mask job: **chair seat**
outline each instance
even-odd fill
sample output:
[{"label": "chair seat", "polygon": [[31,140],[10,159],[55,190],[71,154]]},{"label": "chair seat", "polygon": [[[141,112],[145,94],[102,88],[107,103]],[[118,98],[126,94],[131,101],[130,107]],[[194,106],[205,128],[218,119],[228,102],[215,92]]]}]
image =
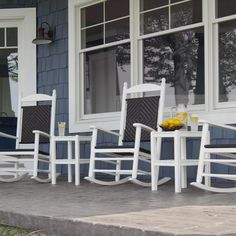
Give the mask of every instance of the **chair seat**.
[{"label": "chair seat", "polygon": [[[135,148],[132,146],[124,146],[113,145],[109,146],[97,146],[94,148],[99,149],[126,149]],[[140,152],[147,153],[145,154],[150,154],[150,150],[148,150],[144,148],[140,148]],[[134,152],[118,153],[114,152],[115,154],[123,156],[127,155],[131,153],[132,153]]]},{"label": "chair seat", "polygon": [[[0,155],[2,151],[3,152],[10,152],[8,153],[13,152],[20,152],[18,153],[23,152],[34,152],[34,149],[0,149]],[[39,149],[39,154],[45,155],[49,155],[49,153],[48,152],[40,151]]]},{"label": "chair seat", "polygon": [[209,144],[207,145],[203,146],[206,148],[236,148],[236,144]]}]

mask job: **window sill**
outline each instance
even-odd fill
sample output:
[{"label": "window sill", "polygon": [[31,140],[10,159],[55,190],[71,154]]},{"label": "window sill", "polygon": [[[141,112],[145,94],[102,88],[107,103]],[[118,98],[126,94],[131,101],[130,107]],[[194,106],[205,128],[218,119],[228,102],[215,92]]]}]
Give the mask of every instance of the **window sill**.
[{"label": "window sill", "polygon": [[76,121],[70,121],[69,127],[69,131],[70,133],[83,132],[87,132],[91,131],[90,128],[91,125],[105,128],[111,130],[119,130],[120,128],[120,117],[114,116],[115,117],[105,118],[87,119]]}]

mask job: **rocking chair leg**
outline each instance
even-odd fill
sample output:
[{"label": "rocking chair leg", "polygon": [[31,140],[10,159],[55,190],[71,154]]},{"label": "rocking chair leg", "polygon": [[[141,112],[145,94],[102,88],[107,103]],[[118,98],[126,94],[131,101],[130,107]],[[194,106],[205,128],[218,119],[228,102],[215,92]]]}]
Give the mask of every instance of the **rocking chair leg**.
[{"label": "rocking chair leg", "polygon": [[19,166],[19,163],[17,161],[15,164],[14,162],[14,167],[16,171],[16,173],[14,175],[15,178],[18,178],[19,174],[17,170],[18,170]]},{"label": "rocking chair leg", "polygon": [[24,174],[18,175],[18,177],[15,177],[15,176],[11,178],[4,178],[0,177],[0,182],[6,182],[7,183],[14,182],[18,181],[22,179],[29,174],[26,173]]},{"label": "rocking chair leg", "polygon": [[33,166],[34,164],[33,169],[34,167],[33,172],[33,177],[36,178],[38,174],[38,160],[39,144],[39,134],[35,134],[35,140],[34,155],[34,162]]},{"label": "rocking chair leg", "polygon": [[141,131],[141,127],[137,127],[136,130],[135,140],[134,157],[133,162],[132,175],[132,179],[137,179],[138,165],[138,161],[139,153],[140,145]]},{"label": "rocking chair leg", "polygon": [[[205,172],[210,174],[211,172],[211,163],[209,162],[207,162],[205,166]],[[209,176],[205,177],[205,182],[206,186],[210,187],[211,185],[211,177],[207,177]],[[205,153],[205,159],[209,159],[211,158],[211,154],[209,153]],[[210,143],[210,135],[208,131],[207,138],[207,143]]]},{"label": "rocking chair leg", "polygon": [[158,188],[159,170],[160,167],[155,165],[160,159],[161,151],[161,139],[158,139],[157,141],[157,145],[155,145],[155,138],[151,137],[151,165],[152,183],[152,191],[156,191]]},{"label": "rocking chair leg", "polygon": [[94,171],[93,171],[95,167],[95,157],[96,153],[95,152],[95,148],[97,141],[97,129],[94,129],[92,134],[91,149],[90,159],[89,170],[89,178],[94,179]]},{"label": "rocking chair leg", "polygon": [[181,174],[180,157],[180,148],[179,150],[180,145],[179,144],[180,140],[178,136],[178,134],[176,134],[174,138],[174,147],[175,165],[174,169],[175,173],[175,191],[176,193],[180,193],[181,191]]},{"label": "rocking chair leg", "polygon": [[55,165],[56,157],[56,144],[53,136],[51,142],[52,143],[51,152],[51,166],[50,164],[51,172],[51,184],[54,185],[56,184],[56,163]]},{"label": "rocking chair leg", "polygon": [[120,175],[119,171],[121,168],[121,161],[119,161],[121,160],[117,161],[116,165],[116,169],[117,173],[116,172],[115,180],[118,181],[120,180]]},{"label": "rocking chair leg", "polygon": [[35,158],[34,159],[34,164],[33,177],[37,177],[38,173],[38,157],[37,157]]}]

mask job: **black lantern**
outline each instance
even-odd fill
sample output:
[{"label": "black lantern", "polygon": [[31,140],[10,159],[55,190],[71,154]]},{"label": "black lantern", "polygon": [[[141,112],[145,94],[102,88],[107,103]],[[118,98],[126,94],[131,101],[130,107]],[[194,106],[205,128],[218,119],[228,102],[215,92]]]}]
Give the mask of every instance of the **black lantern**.
[{"label": "black lantern", "polygon": [[[37,45],[48,44],[50,44],[53,40],[53,31],[50,25],[46,22],[42,22],[40,26],[37,31],[37,34],[36,38],[31,42]],[[42,26],[46,25],[47,27],[46,31],[45,33],[45,28]]]}]

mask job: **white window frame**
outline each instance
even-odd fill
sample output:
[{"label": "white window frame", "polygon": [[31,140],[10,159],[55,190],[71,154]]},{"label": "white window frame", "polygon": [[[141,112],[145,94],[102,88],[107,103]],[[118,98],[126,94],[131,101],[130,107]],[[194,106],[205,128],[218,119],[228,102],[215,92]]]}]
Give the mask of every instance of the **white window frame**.
[{"label": "white window frame", "polygon": [[0,20],[10,21],[12,25],[13,24],[17,25],[18,29],[18,50],[19,66],[18,75],[19,81],[18,79],[19,92],[22,96],[26,96],[33,93],[36,93],[36,81],[37,83],[36,76],[37,72],[36,71],[36,46],[32,42],[36,35],[36,8],[19,8],[17,9],[0,9]]},{"label": "white window frame", "polygon": [[[215,19],[215,0],[202,0],[202,5],[203,9],[202,14],[202,22],[150,34],[146,35],[139,35],[140,18],[139,15],[139,4],[137,4],[138,0],[130,0],[130,34],[131,56],[131,85],[142,83],[143,77],[143,67],[141,66],[143,63],[142,46],[142,40],[146,38],[159,36],[184,30],[200,27],[204,27],[205,73],[205,105],[195,105],[191,107],[191,112],[198,114],[200,118],[222,123],[236,123],[236,102],[217,103],[218,95],[218,76],[217,72],[218,58],[218,42],[215,36],[217,32],[215,30],[214,24],[231,19],[236,19],[236,15],[226,17],[219,19]],[[69,128],[70,132],[84,132],[89,131],[89,126],[92,125],[102,126],[111,129],[119,129],[119,122],[120,112],[87,115],[81,117],[81,107],[83,107],[83,100],[80,91],[83,91],[83,82],[81,78],[84,69],[78,71],[79,67],[83,68],[83,64],[82,60],[78,61],[77,54],[79,50],[79,46],[76,42],[77,37],[80,43],[80,37],[78,37],[76,29],[79,21],[76,17],[76,8],[103,2],[105,0],[70,0],[68,4],[69,10],[69,94]],[[170,109],[167,109],[165,115],[167,118],[170,114]],[[119,42],[115,42],[114,44],[119,44]],[[112,42],[109,46],[113,44]]]},{"label": "white window frame", "polygon": [[214,122],[232,124],[236,123],[236,102],[218,102],[219,100],[219,56],[218,51],[219,53],[218,36],[218,23],[223,22],[230,20],[236,19],[236,14],[220,18],[216,18],[215,14],[216,10],[215,0],[210,0],[206,1],[206,5],[207,3],[206,9],[204,9],[206,16],[206,33],[207,31],[205,43],[206,51],[207,55],[205,63],[205,70],[207,70],[205,74],[205,79],[207,83],[205,84],[206,88],[205,90],[206,96],[206,110],[201,112],[202,118]]},{"label": "white window frame", "polygon": [[[109,47],[126,43],[130,43],[131,51],[131,56],[133,50],[132,45],[131,38],[106,44],[88,48],[80,50],[81,46],[81,36],[79,32],[80,21],[79,17],[76,13],[80,8],[102,2],[105,0],[73,0],[68,2],[69,32],[69,98],[69,132],[84,132],[89,131],[89,126],[93,125],[100,126],[104,126],[109,129],[119,129],[120,117],[120,112],[115,112],[92,114],[84,114],[84,96],[83,98],[84,85],[83,74],[84,74],[83,67],[84,62],[81,53],[93,50]],[[132,65],[132,57],[131,60],[131,84],[133,84]],[[131,25],[132,19],[130,13],[130,32],[133,30]],[[131,3],[129,8],[132,9]],[[78,78],[76,75],[79,75],[79,81]]]}]

